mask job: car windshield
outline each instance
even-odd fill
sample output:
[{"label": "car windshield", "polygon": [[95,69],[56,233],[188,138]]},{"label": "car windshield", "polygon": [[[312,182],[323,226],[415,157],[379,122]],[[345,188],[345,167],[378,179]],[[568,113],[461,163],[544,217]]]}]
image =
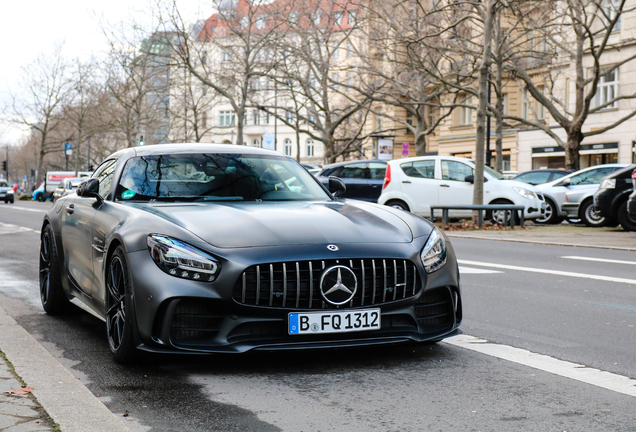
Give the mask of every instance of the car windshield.
[{"label": "car windshield", "polygon": [[0,180],[0,187],[8,187],[8,183],[4,180]]},{"label": "car windshield", "polygon": [[116,199],[124,201],[257,201],[324,200],[330,198],[313,177],[301,166],[289,159],[273,155],[233,154],[179,154],[177,155],[156,155],[135,157],[127,161],[116,191]]},{"label": "car windshield", "polygon": [[504,179],[503,175],[499,173],[491,168],[487,166],[484,166],[484,170],[491,176],[498,180],[502,180]]}]

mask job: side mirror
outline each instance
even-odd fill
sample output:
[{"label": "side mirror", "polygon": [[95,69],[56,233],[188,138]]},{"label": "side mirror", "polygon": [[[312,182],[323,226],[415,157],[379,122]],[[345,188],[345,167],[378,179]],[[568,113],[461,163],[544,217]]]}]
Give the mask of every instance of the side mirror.
[{"label": "side mirror", "polygon": [[88,198],[96,198],[100,202],[102,201],[102,197],[99,194],[99,180],[95,178],[90,178],[79,185],[77,189],[76,193],[79,197]]},{"label": "side mirror", "polygon": [[566,187],[571,185],[571,179],[569,178],[565,179],[564,179],[560,182],[555,185],[556,186],[564,186]]},{"label": "side mirror", "polygon": [[331,176],[330,178],[329,176],[329,185],[328,189],[336,198],[340,193],[344,193],[346,190],[346,186],[342,180],[340,178]]},{"label": "side mirror", "polygon": [[465,182],[474,183],[474,175],[467,175],[464,180]]}]

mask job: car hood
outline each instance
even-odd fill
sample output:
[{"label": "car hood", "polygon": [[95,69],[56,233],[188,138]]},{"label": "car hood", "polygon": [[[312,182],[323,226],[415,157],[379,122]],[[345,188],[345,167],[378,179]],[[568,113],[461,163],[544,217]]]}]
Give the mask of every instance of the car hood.
[{"label": "car hood", "polygon": [[528,183],[522,182],[515,180],[502,180],[506,183],[505,184],[513,187],[517,187],[529,190],[529,191],[536,192],[539,190],[537,186],[532,185]]},{"label": "car hood", "polygon": [[221,203],[177,203],[133,204],[138,208],[167,220],[189,231],[211,245],[222,248],[235,248],[261,246],[339,243],[407,243],[413,241],[413,234],[407,223],[391,211],[380,206],[354,201],[337,202],[283,202],[269,203],[265,202]]}]

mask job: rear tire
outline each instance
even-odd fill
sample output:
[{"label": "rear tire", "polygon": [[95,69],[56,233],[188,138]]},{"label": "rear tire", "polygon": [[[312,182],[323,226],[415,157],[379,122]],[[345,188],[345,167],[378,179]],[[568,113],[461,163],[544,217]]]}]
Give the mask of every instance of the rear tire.
[{"label": "rear tire", "polygon": [[38,202],[44,202],[45,200],[43,193],[39,193],[41,194],[38,194],[37,199]]},{"label": "rear tire", "polygon": [[53,232],[52,227],[48,224],[42,232],[41,239],[39,272],[40,288],[40,296],[43,307],[46,312],[50,314],[62,314],[69,311],[71,305],[63,291],[60,273],[58,254]]},{"label": "rear tire", "polygon": [[394,201],[388,201],[385,205],[395,208],[400,209],[407,212],[411,212],[407,204],[402,201],[396,200],[392,200]]},{"label": "rear tire", "polygon": [[618,220],[623,229],[627,231],[636,231],[636,218],[630,215],[627,211],[627,200],[619,206],[618,211]]},{"label": "rear tire", "polygon": [[579,216],[586,226],[591,227],[601,227],[606,225],[606,218],[599,213],[594,211],[593,202],[592,200],[586,200],[581,206],[579,212]]}]

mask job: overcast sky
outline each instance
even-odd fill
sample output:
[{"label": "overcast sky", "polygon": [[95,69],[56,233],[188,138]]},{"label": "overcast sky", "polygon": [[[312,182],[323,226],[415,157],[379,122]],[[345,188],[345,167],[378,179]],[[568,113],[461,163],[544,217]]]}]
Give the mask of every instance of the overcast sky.
[{"label": "overcast sky", "polygon": [[[115,24],[119,22],[130,22],[132,16],[136,20],[151,19],[151,6],[154,0],[102,0],[98,1],[76,0],[0,0],[0,39],[2,43],[0,62],[0,107],[8,103],[8,90],[18,91],[16,84],[22,67],[26,67],[40,54],[49,52],[57,43],[63,43],[63,53],[70,58],[88,58],[93,53],[98,54],[105,51],[105,40],[100,25],[100,20]],[[184,12],[184,18],[194,21],[205,17],[207,8],[211,13],[210,0],[178,0],[179,8]],[[0,126],[0,143],[15,141],[20,134],[19,130]]]}]

